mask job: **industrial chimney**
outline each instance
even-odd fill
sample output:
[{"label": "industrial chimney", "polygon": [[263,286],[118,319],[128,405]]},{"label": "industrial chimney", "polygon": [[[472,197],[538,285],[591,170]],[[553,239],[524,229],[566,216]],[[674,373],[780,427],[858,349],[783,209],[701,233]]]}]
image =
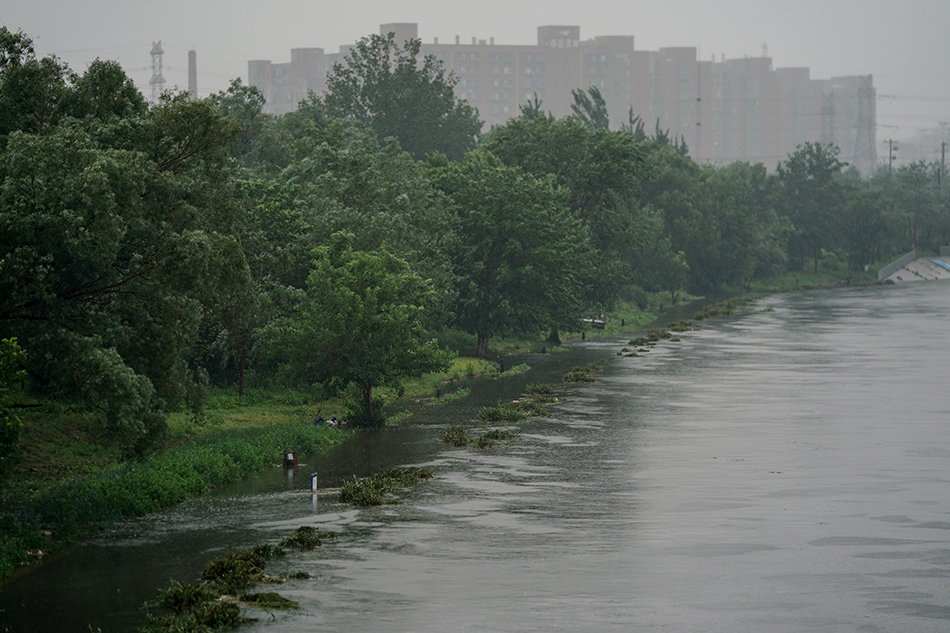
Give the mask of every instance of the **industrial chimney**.
[{"label": "industrial chimney", "polygon": [[192,49],[188,53],[188,92],[192,99],[198,99],[197,90],[197,80],[196,57],[196,51]]}]

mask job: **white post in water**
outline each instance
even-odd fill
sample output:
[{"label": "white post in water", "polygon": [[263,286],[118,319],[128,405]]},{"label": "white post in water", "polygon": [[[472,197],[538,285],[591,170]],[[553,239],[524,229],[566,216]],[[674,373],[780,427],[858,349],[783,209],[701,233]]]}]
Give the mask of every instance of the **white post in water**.
[{"label": "white post in water", "polygon": [[318,497],[317,493],[318,487],[318,474],[315,472],[311,474],[311,506],[315,512],[317,508],[317,501]]}]

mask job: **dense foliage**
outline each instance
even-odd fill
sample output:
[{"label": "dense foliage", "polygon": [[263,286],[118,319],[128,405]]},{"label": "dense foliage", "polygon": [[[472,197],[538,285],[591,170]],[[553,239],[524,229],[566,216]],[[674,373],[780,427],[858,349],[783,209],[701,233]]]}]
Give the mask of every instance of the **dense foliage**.
[{"label": "dense foliage", "polygon": [[580,329],[580,319],[608,311],[620,300],[660,292],[675,302],[683,291],[702,294],[748,286],[758,278],[830,265],[840,277],[915,247],[932,250],[950,240],[950,202],[936,185],[936,166],[920,163],[864,178],[839,160],[837,148],[807,142],[779,165],[696,165],[684,145],[657,127],[651,137],[637,118],[612,131],[599,92],[575,92],[575,116],[555,119],[536,98],[517,117],[479,137],[477,112],[453,96],[454,81],[434,58],[418,58],[418,40],[399,45],[390,37],[366,37],[330,75],[326,95],[312,95],[292,114],[277,117],[264,113],[264,95],[236,80],[223,92],[203,101],[168,92],[159,103],[147,104],[117,63],[95,60],[80,76],[54,57],[36,59],[30,37],[0,27],[0,339],[5,341],[2,401],[5,438],[17,428],[8,407],[37,398],[56,399],[98,414],[102,429],[131,453],[143,453],[163,434],[168,411],[202,406],[204,386],[308,386],[333,390],[355,385],[358,416],[378,420],[373,388],[443,366],[447,354],[432,345],[433,333],[451,328],[470,334],[477,354],[487,355],[490,337],[510,333],[543,335]]}]

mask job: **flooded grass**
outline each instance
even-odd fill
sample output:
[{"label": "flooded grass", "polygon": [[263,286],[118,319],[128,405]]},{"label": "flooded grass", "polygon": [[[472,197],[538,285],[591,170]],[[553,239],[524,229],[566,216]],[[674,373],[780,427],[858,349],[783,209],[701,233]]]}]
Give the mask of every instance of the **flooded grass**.
[{"label": "flooded grass", "polygon": [[202,603],[216,599],[220,596],[205,583],[179,583],[173,580],[170,586],[160,591],[159,596],[156,602],[159,606],[170,610],[177,614],[181,614]]},{"label": "flooded grass", "polygon": [[199,632],[231,629],[242,623],[239,607],[232,601],[224,599],[205,583],[180,583],[172,581],[171,585],[160,592],[155,604],[172,612],[158,617],[149,614],[150,625],[140,630],[146,633],[172,633]]},{"label": "flooded grass", "polygon": [[595,363],[591,363],[587,365],[576,366],[565,375],[563,381],[573,383],[596,382],[591,373],[599,369],[599,365]]},{"label": "flooded grass", "polygon": [[400,503],[394,494],[398,491],[404,489],[423,481],[430,479],[434,476],[431,468],[415,467],[406,467],[402,468],[392,468],[368,477],[358,478],[345,482],[340,491],[340,502],[360,506],[370,506]]},{"label": "flooded grass", "polygon": [[201,603],[193,607],[186,613],[155,618],[150,626],[141,630],[147,633],[201,633],[232,629],[243,623],[238,605],[232,601],[221,600]]},{"label": "flooded grass", "polygon": [[517,439],[521,435],[514,431],[493,428],[480,435],[472,435],[462,427],[457,425],[452,425],[442,430],[440,437],[441,441],[454,447],[461,448],[469,447],[479,449],[493,447],[500,443]]},{"label": "flooded grass", "polygon": [[679,321],[674,321],[668,324],[668,327],[671,332],[684,332],[689,330],[694,329],[694,325],[691,321],[687,320],[677,320]]},{"label": "flooded grass", "polygon": [[251,549],[229,553],[226,557],[210,561],[202,572],[200,577],[221,593],[228,594],[235,594],[259,583],[264,579],[267,558]]},{"label": "flooded grass", "polygon": [[311,526],[301,526],[277,545],[261,543],[248,550],[240,550],[210,561],[201,572],[201,583],[180,583],[173,580],[168,587],[160,591],[155,602],[146,604],[146,608],[159,607],[170,612],[159,616],[149,613],[150,624],[142,629],[142,633],[199,633],[232,629],[247,621],[242,617],[238,602],[266,610],[297,610],[300,605],[274,592],[247,592],[255,586],[264,583],[280,583],[290,579],[307,579],[311,577],[308,572],[297,572],[287,576],[271,577],[265,573],[268,559],[286,555],[285,548],[308,550],[320,545],[321,540],[335,537],[333,533],[323,532]]},{"label": "flooded grass", "polygon": [[251,593],[242,595],[240,599],[242,602],[267,610],[296,610],[300,608],[299,603],[288,599],[274,592],[264,592],[262,593]]},{"label": "flooded grass", "polygon": [[693,316],[693,320],[700,321],[712,317],[719,317],[732,315],[741,308],[757,300],[767,296],[763,294],[748,294],[731,298],[706,307],[696,312]]},{"label": "flooded grass", "polygon": [[320,530],[311,526],[301,526],[294,531],[292,535],[282,540],[278,548],[282,550],[285,548],[291,548],[303,550],[309,550],[321,546],[323,540],[335,538],[334,533],[320,531]]},{"label": "flooded grass", "polygon": [[471,443],[472,437],[463,427],[456,425],[451,425],[441,430],[439,437],[440,441],[454,447],[468,447]]},{"label": "flooded grass", "polygon": [[516,422],[532,417],[529,413],[518,406],[513,406],[513,403],[491,407],[486,407],[479,411],[477,415],[478,419],[484,422]]}]

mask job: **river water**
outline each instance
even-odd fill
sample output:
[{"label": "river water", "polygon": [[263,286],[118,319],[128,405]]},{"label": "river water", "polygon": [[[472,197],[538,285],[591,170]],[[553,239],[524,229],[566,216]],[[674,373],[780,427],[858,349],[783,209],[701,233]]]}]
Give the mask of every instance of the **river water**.
[{"label": "river water", "polygon": [[[296,476],[280,472],[225,488],[75,548],[0,590],[0,631],[125,631],[145,621],[140,606],[171,578],[194,580],[206,561],[231,549],[279,539],[299,525],[315,525],[340,535],[314,552],[294,553],[272,564],[271,572],[307,570],[313,578],[289,582],[277,591],[302,605],[295,613],[248,612],[259,620],[241,629],[250,632],[410,632],[631,631],[722,632],[950,631],[950,404],[945,363],[950,356],[950,284],[929,283],[778,295],[758,302],[757,312],[704,325],[637,358],[616,356],[625,341],[594,342],[568,353],[535,358],[533,370],[512,380],[491,382],[470,398],[429,409],[399,425],[348,443],[301,466]],[[522,437],[509,446],[482,451],[448,449],[436,439],[444,424],[471,422],[479,407],[516,396],[530,382],[554,382],[571,364],[609,358],[594,384],[567,387],[567,401],[552,408],[552,416],[518,424]],[[309,471],[318,470],[321,486],[338,486],[342,478],[392,465],[431,465],[437,477],[404,494],[402,504],[361,510],[336,504],[332,495],[309,496]]]}]

